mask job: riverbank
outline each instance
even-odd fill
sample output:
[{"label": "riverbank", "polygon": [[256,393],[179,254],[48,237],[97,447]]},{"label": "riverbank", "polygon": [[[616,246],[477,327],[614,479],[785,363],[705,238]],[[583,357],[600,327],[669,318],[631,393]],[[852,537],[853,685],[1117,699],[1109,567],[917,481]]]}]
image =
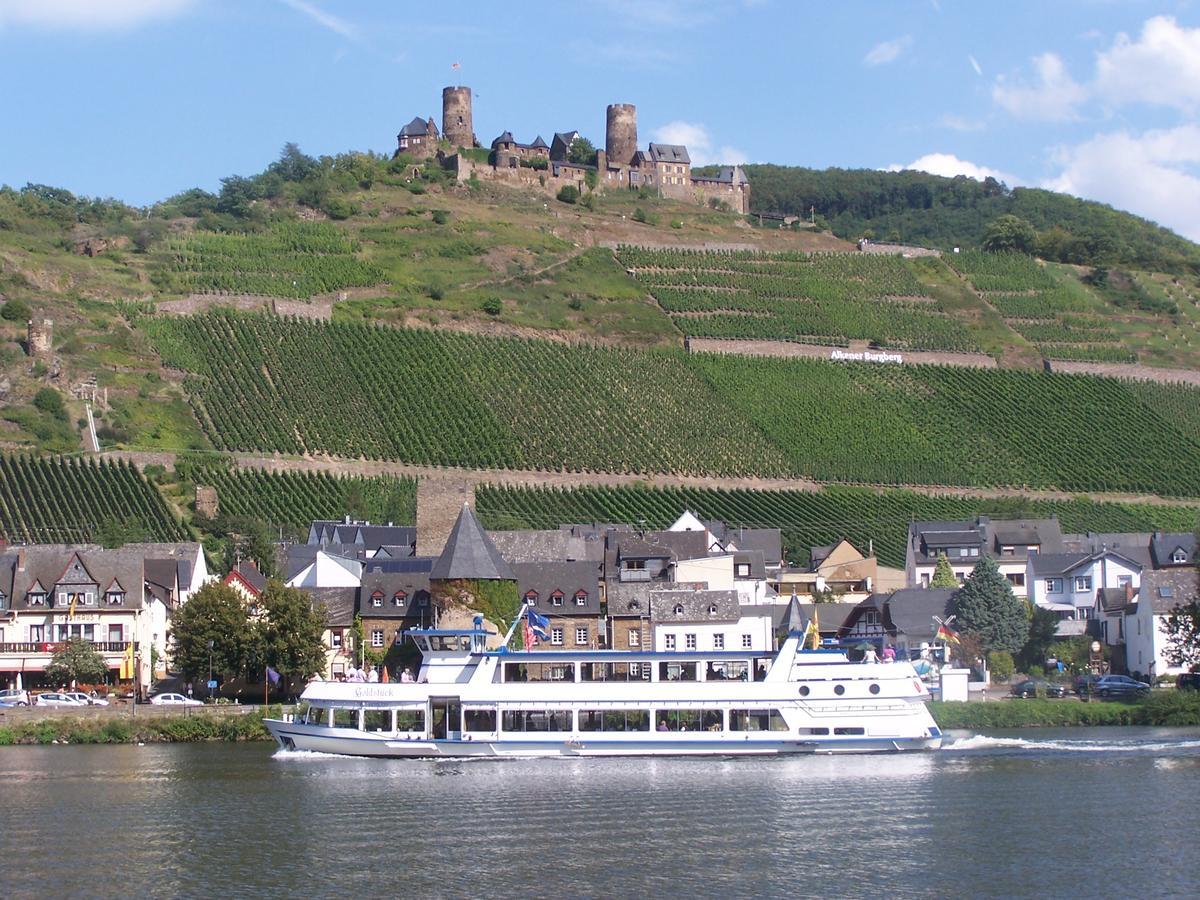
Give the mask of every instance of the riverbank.
[{"label": "riverbank", "polygon": [[976,730],[1015,728],[1110,726],[1200,726],[1200,691],[1157,691],[1144,700],[1130,702],[1093,700],[1089,702],[1079,702],[1068,699],[1003,700],[994,702],[929,702],[929,710],[940,728]]},{"label": "riverbank", "polygon": [[231,713],[217,708],[162,715],[148,715],[143,713],[133,716],[125,714],[82,718],[68,714],[25,721],[10,721],[0,725],[0,746],[11,745],[149,743],[232,742],[272,740],[263,723],[263,717],[280,717],[281,707],[275,706]]}]

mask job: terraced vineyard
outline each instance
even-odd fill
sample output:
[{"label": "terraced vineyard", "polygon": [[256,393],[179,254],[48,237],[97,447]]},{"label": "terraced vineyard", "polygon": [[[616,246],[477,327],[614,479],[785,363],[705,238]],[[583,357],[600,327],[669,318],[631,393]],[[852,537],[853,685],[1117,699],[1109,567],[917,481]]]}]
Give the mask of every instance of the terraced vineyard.
[{"label": "terraced vineyard", "polygon": [[203,427],[220,449],[326,453],[451,466],[715,474],[777,474],[791,470],[785,456],[714,392],[681,352],[569,347],[546,341],[486,338],[455,333],[290,321],[270,317],[223,315],[145,321],[166,363],[193,373],[186,384]]},{"label": "terraced vineyard", "polygon": [[828,544],[845,537],[866,553],[872,543],[882,565],[903,567],[908,523],[917,520],[971,518],[980,514],[1013,518],[1058,516],[1064,532],[1108,532],[1164,530],[1188,532],[1196,528],[1200,507],[1170,507],[1155,505],[1019,499],[993,500],[919,494],[909,491],[830,486],[818,492],[790,491],[719,490],[698,488],[596,487],[569,489],[482,485],[476,488],[476,505],[482,523],[490,529],[555,528],[560,524],[606,522],[665,528],[685,510],[732,525],[781,528],[791,562],[806,563],[808,547]]},{"label": "terraced vineyard", "polygon": [[352,509],[357,518],[399,524],[416,524],[416,479],[399,477],[351,477],[319,472],[269,472],[257,469],[242,469],[224,466],[207,466],[193,471],[190,476],[193,482],[215,487],[223,514],[256,518],[272,527],[305,528],[315,519],[338,519]]},{"label": "terraced vineyard", "polygon": [[108,522],[143,534],[150,540],[173,541],[186,539],[186,534],[156,490],[128,463],[0,454],[0,538],[7,542],[28,542],[59,543],[92,541]]},{"label": "terraced vineyard", "polygon": [[908,262],[898,257],[855,253],[793,253],[711,252],[621,247],[617,257],[652,294],[684,334],[697,337],[785,340],[823,344],[844,344],[849,340],[870,340],[885,346],[927,350],[969,351],[978,349],[966,326],[946,313],[913,274]]},{"label": "terraced vineyard", "polygon": [[1026,255],[969,250],[947,257],[951,265],[971,282],[998,311],[1010,327],[1035,344],[1046,358],[1084,360],[1103,362],[1136,362],[1137,356],[1122,346],[1121,337],[1098,313],[1104,305],[1076,281],[1057,278],[1048,268]]},{"label": "terraced vineyard", "polygon": [[794,466],[817,480],[885,484],[947,484],[971,486],[1023,486],[1074,491],[1148,492],[1168,496],[1200,497],[1200,433],[1195,422],[1200,390],[1184,386],[1146,385],[1115,379],[1002,369],[991,370],[933,366],[880,366],[694,354],[692,364],[706,375],[714,387],[780,447],[787,448]]},{"label": "terraced vineyard", "polygon": [[168,257],[155,279],[164,289],[180,293],[197,292],[249,293],[289,298],[303,298],[349,287],[374,285],[386,280],[381,270],[356,256],[359,246],[330,223],[295,222],[276,225],[263,233],[227,234],[200,232],[168,243]]}]

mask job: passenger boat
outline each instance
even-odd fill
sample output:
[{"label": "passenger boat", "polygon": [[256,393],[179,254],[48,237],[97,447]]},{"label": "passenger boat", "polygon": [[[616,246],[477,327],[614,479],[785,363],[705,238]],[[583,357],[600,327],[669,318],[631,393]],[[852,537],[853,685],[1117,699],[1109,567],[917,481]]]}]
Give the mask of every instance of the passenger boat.
[{"label": "passenger boat", "polygon": [[793,633],[770,655],[750,652],[520,651],[485,649],[489,633],[477,622],[475,628],[459,630],[420,629],[404,633],[422,653],[421,668],[413,683],[371,683],[311,682],[302,695],[302,712],[264,723],[282,748],[370,757],[681,756],[726,756],[937,749],[943,737],[924,704],[930,694],[908,662],[868,664],[851,662],[841,650],[802,650],[803,634]]}]

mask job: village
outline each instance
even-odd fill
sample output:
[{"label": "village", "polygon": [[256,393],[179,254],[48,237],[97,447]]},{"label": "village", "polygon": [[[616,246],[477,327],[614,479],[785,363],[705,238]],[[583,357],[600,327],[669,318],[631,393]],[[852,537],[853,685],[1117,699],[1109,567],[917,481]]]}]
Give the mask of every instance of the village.
[{"label": "village", "polygon": [[[324,663],[312,676],[327,681],[399,679],[412,661],[404,636],[413,629],[468,627],[497,589],[546,620],[547,628],[526,649],[773,653],[788,634],[812,633],[822,646],[849,649],[856,658],[923,660],[931,677],[958,651],[946,641],[957,588],[970,578],[982,558],[993,562],[1015,598],[1057,617],[1056,638],[1091,640],[1091,674],[1127,673],[1151,683],[1182,673],[1165,656],[1164,620],[1176,606],[1196,600],[1195,535],[1183,533],[1064,534],[1057,519],[930,521],[909,524],[905,569],[882,567],[871,551],[844,540],[810,550],[807,566],[787,565],[780,529],[736,527],[685,511],[666,530],[648,530],[623,524],[565,524],[554,530],[486,531],[465,504],[439,555],[418,556],[416,528],[350,519],[313,521],[304,542],[277,544],[275,565],[285,585],[305,592],[323,621]],[[248,702],[263,698],[264,673],[208,673],[209,678],[186,676],[173,666],[172,621],[204,585],[218,581],[234,589],[254,616],[268,581],[257,563],[244,559],[227,572],[211,571],[200,543],[132,544],[111,550],[92,545],[24,545],[0,549],[0,681],[9,701],[28,702],[39,692],[75,687],[51,682],[45,672],[68,641],[84,641],[103,657],[108,676],[88,689],[143,699],[168,691],[197,700],[221,697]],[[989,678],[982,659],[966,661],[981,692]],[[493,647],[512,621],[487,621]]]}]

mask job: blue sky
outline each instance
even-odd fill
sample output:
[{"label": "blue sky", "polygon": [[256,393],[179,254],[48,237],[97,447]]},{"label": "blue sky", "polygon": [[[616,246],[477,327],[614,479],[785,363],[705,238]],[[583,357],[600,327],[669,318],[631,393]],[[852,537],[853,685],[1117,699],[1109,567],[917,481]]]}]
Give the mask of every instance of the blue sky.
[{"label": "blue sky", "polygon": [[864,168],[915,167],[942,174],[996,174],[1008,183],[1051,187],[1132,210],[1200,241],[1200,7],[1184,0],[881,0],[877,2],[776,0],[590,0],[585,4],[421,3],[381,0],[0,0],[0,92],[5,116],[0,138],[0,183],[40,182],[144,205],[194,185],[215,191],[222,176],[258,172],[291,140],[313,155],[357,149],[391,153],[399,127],[415,115],[440,117],[440,89],[454,82],[474,88],[476,133],[485,144],[506,128],[522,140],[575,128],[602,144],[605,104],[624,101],[638,106],[639,139],[685,142],[698,162],[737,161]]}]

